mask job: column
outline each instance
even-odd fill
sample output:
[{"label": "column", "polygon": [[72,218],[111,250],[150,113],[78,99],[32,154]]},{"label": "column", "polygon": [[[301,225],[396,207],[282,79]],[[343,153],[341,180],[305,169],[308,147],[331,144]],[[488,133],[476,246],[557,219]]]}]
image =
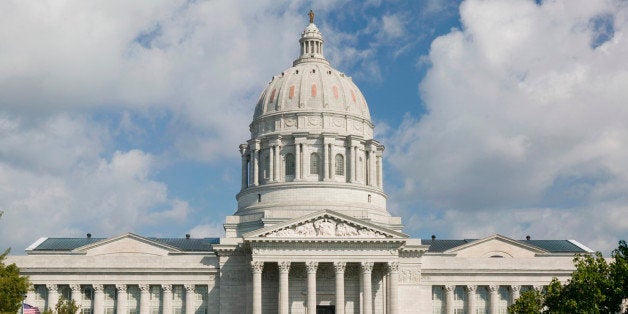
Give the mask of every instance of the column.
[{"label": "column", "polygon": [[468,285],[466,286],[467,296],[467,301],[468,313],[475,313],[476,311],[475,305],[476,297],[476,290],[477,286],[473,285]]},{"label": "column", "polygon": [[389,286],[389,304],[390,314],[394,314],[399,313],[398,300],[398,293],[399,271],[399,262],[393,261],[389,262],[388,261],[389,281],[390,285]]},{"label": "column", "polygon": [[54,309],[57,303],[58,303],[59,297],[58,286],[55,284],[46,284],[46,286],[48,293],[47,300],[48,298],[48,309]]},{"label": "column", "polygon": [[330,144],[329,149],[329,171],[329,178],[330,180],[334,180],[335,178],[335,169],[336,165],[335,158],[335,151],[334,146]]},{"label": "column", "polygon": [[374,264],[373,262],[361,262],[361,271],[363,287],[363,314],[372,314],[372,306],[373,302],[372,293],[372,286],[371,281],[372,271]]},{"label": "column", "polygon": [[511,293],[511,297],[510,304],[514,304],[516,301],[520,296],[520,288],[522,288],[518,285],[511,285],[510,287]]},{"label": "column", "polygon": [[116,298],[116,313],[118,313],[123,314],[127,312],[127,286],[124,284],[116,284],[117,295]]},{"label": "column", "polygon": [[173,300],[172,285],[168,284],[163,284],[162,286],[161,284],[162,290],[163,313],[166,314],[172,314],[173,312],[173,308],[172,304]]},{"label": "column", "polygon": [[497,305],[498,299],[498,292],[499,286],[495,285],[490,285],[489,288],[490,295],[489,298],[489,309],[490,309],[489,313],[494,314],[498,314],[498,309]]},{"label": "column", "polygon": [[383,155],[378,157],[379,164],[378,173],[378,185],[382,190],[383,188]]},{"label": "column", "polygon": [[347,177],[349,182],[352,183],[354,182],[354,176],[353,174],[355,170],[353,165],[354,161],[354,157],[353,150],[352,142],[349,138],[347,145],[348,146],[347,153],[346,165],[347,171]]},{"label": "column", "polygon": [[92,285],[94,292],[93,314],[104,314],[104,288],[102,284],[94,284]]},{"label": "column", "polygon": [[289,314],[289,273],[291,262],[287,261],[278,262],[279,272],[279,314]]},{"label": "column", "polygon": [[242,161],[241,160],[242,166],[242,177],[241,188],[244,189],[248,186],[248,174],[247,165],[246,144],[241,144],[239,148],[240,148],[241,157]]},{"label": "column", "polygon": [[301,178],[301,143],[295,141],[295,180],[300,180]]},{"label": "column", "polygon": [[316,313],[317,298],[316,297],[316,277],[318,262],[314,261],[306,261],[307,277],[307,312],[308,314],[312,313]]},{"label": "column", "polygon": [[321,158],[321,169],[323,177],[323,181],[326,181],[328,177],[327,172],[328,174],[328,167],[329,167],[328,163],[327,150],[328,150],[326,138],[323,137],[322,153]]},{"label": "column", "polygon": [[445,301],[446,309],[445,313],[448,314],[453,314],[454,312],[454,294],[455,286],[453,285],[446,285],[445,288],[445,295],[446,293]]},{"label": "column", "polygon": [[274,162],[274,151],[275,147],[274,145],[269,147],[269,168],[270,166],[269,173],[269,181],[273,182],[277,179],[275,179],[274,169],[275,171]]},{"label": "column", "polygon": [[250,175],[252,176],[253,180],[252,186],[258,186],[259,184],[259,151],[260,145],[259,140],[255,140],[254,142],[249,145],[251,156],[250,160],[251,164],[251,171]]},{"label": "column", "polygon": [[252,314],[262,314],[262,274],[263,270],[264,262],[260,261],[251,261],[252,279],[253,280],[252,284],[253,292],[252,290],[253,309]]},{"label": "column", "polygon": [[74,300],[77,305],[81,305],[81,292],[80,285],[76,284],[72,284],[71,286],[70,284],[71,294],[71,300]]},{"label": "column", "polygon": [[185,293],[185,314],[194,314],[195,312],[195,297],[194,293],[195,285],[193,284],[186,284],[184,285]]},{"label": "column", "polygon": [[274,160],[275,164],[274,163],[275,177],[275,181],[279,182],[282,181],[281,176],[281,146],[276,144],[275,149],[275,156]]},{"label": "column", "polygon": [[140,293],[140,314],[149,314],[150,310],[150,296],[149,285],[147,284],[141,284],[139,285]]},{"label": "column", "polygon": [[336,314],[344,314],[345,312],[344,274],[345,274],[346,262],[334,262],[335,274],[335,292],[336,296],[335,300],[336,308]]},{"label": "column", "polygon": [[376,182],[375,167],[376,152],[373,144],[369,145],[369,158],[368,162],[369,162],[368,166],[369,178],[369,185],[372,186],[376,186]]},{"label": "column", "polygon": [[[24,302],[31,305],[35,304],[35,298],[36,300],[35,293],[35,286],[31,283],[30,282],[26,295],[26,300],[25,298]],[[41,310],[43,311],[44,309],[42,308]]]},{"label": "column", "polygon": [[358,147],[356,146],[353,147],[354,152],[353,157],[354,170],[353,174],[354,178],[354,182],[358,182],[358,170],[359,162],[358,164],[359,159],[358,152]]}]

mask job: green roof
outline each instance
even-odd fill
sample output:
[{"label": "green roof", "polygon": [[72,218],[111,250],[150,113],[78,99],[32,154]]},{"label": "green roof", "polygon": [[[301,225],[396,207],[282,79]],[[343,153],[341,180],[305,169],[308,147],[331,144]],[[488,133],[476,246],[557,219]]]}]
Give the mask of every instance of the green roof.
[{"label": "green roof", "polygon": [[[518,242],[540,248],[551,253],[587,253],[588,251],[569,240],[517,240]],[[422,239],[421,242],[425,245],[430,245],[428,252],[443,252],[465,244],[479,240],[477,239],[461,239],[457,240],[453,239]]]},{"label": "green roof", "polygon": [[[177,248],[182,251],[191,252],[208,252],[212,251],[212,245],[219,243],[219,238],[146,238],[153,241]],[[104,240],[107,238],[47,238],[33,249],[33,251],[71,251],[77,248]]]}]

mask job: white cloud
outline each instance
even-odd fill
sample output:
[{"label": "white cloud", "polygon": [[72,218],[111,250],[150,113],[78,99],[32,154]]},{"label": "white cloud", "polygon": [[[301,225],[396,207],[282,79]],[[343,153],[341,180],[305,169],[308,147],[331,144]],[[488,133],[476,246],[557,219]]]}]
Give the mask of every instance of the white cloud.
[{"label": "white cloud", "polygon": [[[392,199],[400,197],[400,203],[393,206],[400,212],[414,208],[438,211],[420,225],[440,224],[453,235],[499,232],[521,236],[532,231],[535,237],[576,238],[596,249],[607,250],[615,246],[619,237],[627,238],[627,229],[613,217],[627,216],[628,160],[628,108],[625,102],[628,97],[628,65],[625,61],[628,45],[626,39],[628,7],[620,1],[545,1],[541,6],[532,1],[496,1],[468,0],[460,6],[463,27],[433,41],[429,57],[432,66],[420,86],[421,93],[429,112],[419,120],[408,119],[388,141],[390,148],[389,159],[405,180],[403,188],[393,193]],[[613,36],[605,35],[608,41],[592,46],[592,37],[600,38],[591,20],[601,15],[614,17]]]},{"label": "white cloud", "polygon": [[107,139],[107,134],[102,128],[94,127],[94,122],[82,117],[74,117],[64,113],[25,124],[18,118],[5,115],[0,119],[2,127],[0,131],[0,208],[5,212],[0,222],[0,237],[4,245],[14,246],[14,253],[18,253],[37,238],[45,236],[79,236],[90,231],[95,236],[107,236],[175,222],[185,221],[190,210],[186,202],[170,197],[166,184],[151,179],[155,166],[153,156],[138,150],[117,151],[109,158],[101,157],[104,144],[100,139]]}]

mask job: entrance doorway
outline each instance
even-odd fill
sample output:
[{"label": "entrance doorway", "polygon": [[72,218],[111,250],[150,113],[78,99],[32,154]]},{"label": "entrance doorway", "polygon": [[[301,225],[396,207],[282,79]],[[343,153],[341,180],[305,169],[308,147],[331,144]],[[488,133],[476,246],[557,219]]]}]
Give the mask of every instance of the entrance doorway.
[{"label": "entrance doorway", "polygon": [[328,305],[322,306],[324,305],[318,305],[316,308],[316,314],[334,314],[335,312],[335,306],[333,305]]}]

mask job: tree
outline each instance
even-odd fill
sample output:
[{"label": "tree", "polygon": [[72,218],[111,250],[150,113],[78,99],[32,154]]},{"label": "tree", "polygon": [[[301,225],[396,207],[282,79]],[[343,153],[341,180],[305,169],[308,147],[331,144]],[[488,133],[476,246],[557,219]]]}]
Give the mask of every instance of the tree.
[{"label": "tree", "polygon": [[[0,255],[0,313],[5,312],[16,313],[21,307],[24,296],[27,292],[29,287],[29,283],[28,278],[24,276],[20,276],[20,272],[18,267],[14,263],[9,265],[5,265],[4,261],[10,250],[9,248]],[[0,217],[2,216],[2,212],[0,212]]]},{"label": "tree", "polygon": [[76,314],[77,312],[80,308],[80,306],[78,306],[74,300],[69,300],[65,299],[62,295],[59,300],[55,307],[56,313],[57,314]]},{"label": "tree", "polygon": [[592,255],[576,256],[574,260],[576,269],[572,274],[572,278],[564,284],[554,278],[545,291],[539,293],[522,295],[509,309],[510,313],[618,313],[621,308],[622,300],[628,298],[628,247],[623,239],[612,253],[613,260],[609,262],[598,252]]},{"label": "tree", "polygon": [[509,313],[524,314],[534,314],[541,313],[543,308],[543,294],[536,290],[532,289],[527,291],[522,292],[519,298],[510,306],[508,308]]}]

